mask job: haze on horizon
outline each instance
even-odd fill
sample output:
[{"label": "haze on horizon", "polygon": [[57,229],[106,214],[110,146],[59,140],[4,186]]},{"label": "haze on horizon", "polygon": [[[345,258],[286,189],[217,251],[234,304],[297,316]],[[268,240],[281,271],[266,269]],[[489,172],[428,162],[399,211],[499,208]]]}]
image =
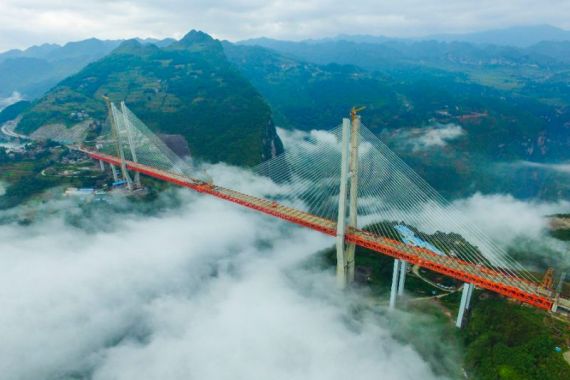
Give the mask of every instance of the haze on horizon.
[{"label": "haze on horizon", "polygon": [[403,0],[398,2],[383,0],[363,0],[350,2],[334,0],[210,0],[139,0],[135,2],[126,0],[84,0],[80,2],[68,0],[1,0],[0,5],[0,52],[16,48],[22,48],[45,43],[64,43],[93,37],[104,39],[153,38],[180,37],[191,29],[203,30],[220,39],[236,40],[263,37],[294,40],[335,36],[341,34],[357,34],[382,35],[393,37],[414,37],[445,33],[464,33],[518,26],[546,24],[570,30],[570,2],[562,0],[547,0],[540,2],[524,0],[507,0],[499,2],[488,0],[459,0],[452,2],[433,0]]}]

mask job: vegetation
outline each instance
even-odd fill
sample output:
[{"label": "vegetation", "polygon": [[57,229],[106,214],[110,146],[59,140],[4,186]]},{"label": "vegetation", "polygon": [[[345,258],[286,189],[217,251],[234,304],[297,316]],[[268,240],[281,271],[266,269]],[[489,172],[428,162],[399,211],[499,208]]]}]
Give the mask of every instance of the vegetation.
[{"label": "vegetation", "polygon": [[47,171],[61,172],[68,167],[60,160],[70,152],[66,149],[53,143],[43,143],[28,148],[28,153],[23,154],[19,153],[14,156],[8,155],[3,148],[0,148],[0,180],[7,185],[5,193],[0,199],[0,209],[5,209],[17,206],[38,196],[51,188],[61,186],[92,187],[105,180],[104,175],[71,177],[56,175],[46,175]]},{"label": "vegetation", "polygon": [[20,101],[7,107],[3,109],[0,113],[0,125],[8,121],[15,119],[23,112],[29,108],[31,102],[25,101]]},{"label": "vegetation", "polygon": [[[563,359],[563,352],[570,348],[570,330],[567,322],[563,322],[540,310],[522,305],[485,291],[476,290],[472,299],[471,310],[467,323],[462,330],[456,330],[454,325],[461,296],[460,292],[450,293],[443,297],[427,299],[423,302],[412,302],[401,306],[430,316],[436,319],[424,320],[431,325],[422,327],[436,331],[452,346],[463,346],[462,365],[472,380],[533,380],[537,379],[554,380],[570,379],[570,365]],[[387,298],[392,278],[393,259],[363,248],[356,247],[357,267],[367,269],[367,280],[360,279],[359,285],[369,288],[374,297]],[[452,367],[442,362],[450,354],[441,352],[436,354],[432,351],[440,349],[439,345],[429,345],[418,336],[418,331],[410,331],[400,326],[397,330],[398,336],[413,344],[416,349],[429,361],[437,372],[460,378],[458,374],[447,373]],[[415,298],[439,295],[444,293],[412,274],[408,274],[406,281],[406,291]],[[333,268],[336,264],[336,251],[332,249],[323,252],[321,262],[324,267]],[[440,275],[424,269],[422,276],[439,282],[443,281]],[[450,280],[455,287],[461,285],[455,281]],[[557,352],[556,347],[560,348],[561,352]]]},{"label": "vegetation", "polygon": [[[228,43],[224,45],[227,56],[267,99],[280,126],[302,129],[328,129],[336,126],[353,105],[366,105],[363,115],[364,123],[442,193],[449,197],[463,197],[477,191],[485,193],[507,192],[522,198],[536,197],[553,198],[570,195],[570,179],[562,173],[538,166],[525,165],[526,160],[547,163],[570,159],[566,144],[565,125],[570,125],[567,77],[554,76],[563,86],[541,77],[528,67],[501,65],[501,70],[524,71],[517,79],[517,92],[505,85],[502,75],[495,66],[464,63],[438,62],[447,55],[434,53],[447,47],[454,55],[467,47],[438,44],[413,44],[422,51],[416,53],[412,47],[358,44],[338,42],[299,46],[292,42],[291,46],[269,45],[273,50],[257,46],[233,45]],[[434,145],[421,144],[426,134],[450,123],[460,126],[462,134]],[[494,52],[483,52],[475,49],[467,52],[473,62],[493,57]],[[470,73],[475,71],[489,75],[485,81],[476,81]],[[545,88],[559,88],[559,93],[546,94]],[[494,85],[492,81],[500,81],[502,85]],[[566,99],[566,103],[560,103],[559,98]]]},{"label": "vegetation", "polygon": [[466,347],[465,360],[465,365],[469,373],[473,374],[473,379],[490,380],[533,380],[538,379],[559,380],[570,379],[570,365],[566,362],[560,352],[556,352],[555,348],[560,346],[562,350],[568,350],[570,339],[570,333],[567,323],[559,321],[541,311],[520,305],[495,296],[484,299],[474,299],[471,317],[463,333]]},{"label": "vegetation", "polygon": [[133,40],[125,42],[107,57],[89,65],[77,74],[66,79],[37,102],[24,116],[18,127],[19,132],[29,133],[46,124],[60,123],[71,126],[84,119],[105,122],[106,110],[103,96],[107,96],[113,101],[123,101],[155,132],[181,135],[188,141],[191,153],[194,157],[216,162],[221,161],[241,165],[253,165],[270,156],[274,150],[278,153],[283,149],[274,129],[270,109],[254,88],[227,61],[220,43],[203,33],[192,31],[180,41],[164,48],[153,45],[143,45]]}]

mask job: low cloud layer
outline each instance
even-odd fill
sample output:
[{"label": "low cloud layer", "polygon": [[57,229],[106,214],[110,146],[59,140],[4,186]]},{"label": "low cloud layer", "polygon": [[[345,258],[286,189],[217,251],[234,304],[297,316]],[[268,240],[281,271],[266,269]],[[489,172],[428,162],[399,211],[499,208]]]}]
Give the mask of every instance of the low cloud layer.
[{"label": "low cloud layer", "polygon": [[[318,252],[333,245],[332,238],[211,198],[181,190],[163,194],[152,207],[117,200],[106,206],[89,207],[68,199],[0,213],[0,328],[0,371],[2,378],[24,380],[42,378],[90,377],[97,380],[154,378],[183,379],[191,378],[234,379],[268,378],[275,379],[367,379],[380,373],[383,379],[440,379],[417,351],[404,339],[394,339],[394,328],[381,305],[371,309],[367,297],[355,292],[338,292],[335,286],[334,271],[308,265],[308,260]],[[443,213],[457,213],[508,248],[524,236],[527,242],[544,241],[546,224],[544,215],[570,210],[569,203],[527,203],[505,195],[478,195],[457,202]],[[255,195],[287,193],[288,188],[246,171],[220,164],[207,167],[217,183]],[[311,135],[292,132],[283,138],[309,152],[315,144],[336,147],[336,141],[324,132]],[[422,337],[446,356],[436,360],[452,371],[458,369],[458,347],[446,347],[430,333]],[[408,326],[431,326],[432,321],[403,312],[396,319]],[[551,246],[559,262],[565,261],[566,243]],[[33,215],[37,220],[30,225],[14,223],[22,215]],[[541,254],[536,245],[528,244],[535,254]],[[429,228],[450,229],[436,224]]]},{"label": "low cloud layer", "polygon": [[7,107],[19,101],[23,100],[23,99],[20,93],[16,91],[15,91],[8,97],[4,98],[0,98],[0,111],[6,107]]},{"label": "low cloud layer", "polygon": [[466,32],[520,25],[552,24],[564,28],[570,28],[567,16],[570,12],[570,5],[567,1],[549,0],[534,2],[525,0],[483,1],[461,0],[450,2],[430,0],[377,1],[365,0],[350,2],[335,0],[296,0],[282,1],[238,0],[192,1],[172,0],[106,1],[86,0],[82,1],[58,0],[3,0],[0,4],[0,51],[13,48],[48,42],[64,42],[92,37],[107,38],[160,37],[178,37],[192,28],[202,29],[220,38],[234,40],[264,36],[291,39],[314,38],[344,34],[378,34],[407,37],[437,33]]},{"label": "low cloud layer", "polygon": [[[0,227],[0,369],[3,379],[89,377],[95,379],[187,378],[238,379],[264,378],[279,379],[367,379],[378,374],[384,379],[438,379],[413,348],[395,340],[381,318],[367,312],[355,319],[349,306],[358,300],[352,294],[335,291],[334,272],[307,268],[305,260],[332,244],[331,238],[266,217],[220,201],[181,190],[174,196],[179,206],[160,213],[108,212],[97,209],[88,211],[68,200],[45,209],[45,219],[28,225],[8,224]],[[91,230],[70,226],[69,219],[88,218],[98,228]],[[217,173],[237,182],[241,180],[232,169],[222,167]]]},{"label": "low cloud layer", "polygon": [[570,163],[562,163],[554,164],[542,163],[526,161],[520,161],[514,165],[521,167],[525,167],[536,168],[563,173],[570,173]]},{"label": "low cloud layer", "polygon": [[465,135],[465,130],[459,125],[451,123],[447,124],[439,124],[420,128],[411,128],[396,130],[391,138],[393,138],[397,144],[403,147],[408,147],[414,151],[419,151],[434,148],[440,148],[446,146],[450,142],[459,138]]}]

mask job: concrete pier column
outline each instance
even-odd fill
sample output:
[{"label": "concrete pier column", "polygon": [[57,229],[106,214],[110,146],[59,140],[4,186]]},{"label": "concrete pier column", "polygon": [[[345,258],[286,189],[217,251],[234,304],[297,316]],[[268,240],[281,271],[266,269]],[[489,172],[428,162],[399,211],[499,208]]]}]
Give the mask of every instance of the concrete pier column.
[{"label": "concrete pier column", "polygon": [[103,160],[99,160],[100,170],[103,171],[105,170],[104,162]]},{"label": "concrete pier column", "polygon": [[393,273],[391,289],[389,305],[389,310],[394,310],[396,302],[396,300],[398,289],[398,279],[400,272],[400,260],[396,259],[394,261]]},{"label": "concrete pier column", "polygon": [[468,307],[469,294],[471,290],[471,284],[467,283],[465,283],[462,290],[462,295],[461,299],[458,313],[456,321],[456,326],[457,328],[461,328],[463,323],[464,314]]},{"label": "concrete pier column", "polygon": [[407,272],[407,262],[401,260],[400,266],[400,270],[398,288],[398,293],[397,291],[398,296],[402,296],[404,292],[405,281]]},{"label": "concrete pier column", "polygon": [[469,289],[466,304],[466,310],[468,310],[470,309],[470,305],[472,296],[474,289],[474,284],[469,284]]}]

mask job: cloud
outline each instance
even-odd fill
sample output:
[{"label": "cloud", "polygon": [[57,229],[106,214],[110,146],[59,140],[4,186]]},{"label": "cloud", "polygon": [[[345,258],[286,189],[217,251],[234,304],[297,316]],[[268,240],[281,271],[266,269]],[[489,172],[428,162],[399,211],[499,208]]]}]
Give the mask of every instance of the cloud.
[{"label": "cloud", "polygon": [[121,0],[114,1],[86,0],[80,2],[68,0],[3,0],[0,5],[0,50],[48,42],[64,42],[92,37],[106,38],[161,37],[180,37],[191,28],[201,29],[221,38],[234,40],[264,36],[276,38],[296,39],[332,36],[340,34],[380,34],[396,36],[414,36],[446,32],[465,32],[527,24],[551,24],[570,29],[566,15],[570,12],[570,6],[567,2],[556,0],[537,2],[512,0],[500,2],[485,0],[481,1],[461,0],[452,2],[407,0],[397,2],[364,0],[350,3],[334,0],[291,0],[287,1],[235,0],[195,0],[191,1],[175,0],[140,0],[136,2]]},{"label": "cloud", "polygon": [[7,107],[13,104],[22,100],[23,100],[23,98],[19,92],[15,91],[8,97],[4,98],[0,98],[0,111],[6,107]]},{"label": "cloud", "polygon": [[389,138],[395,139],[395,143],[403,147],[409,147],[415,151],[419,151],[434,148],[440,148],[446,146],[449,142],[457,139],[463,136],[467,132],[460,126],[452,123],[446,124],[442,124],[438,123],[431,126],[420,128],[408,128],[395,130]]},{"label": "cloud", "polygon": [[[307,260],[333,243],[332,238],[204,196],[182,190],[164,193],[154,205],[115,199],[108,205],[85,205],[70,199],[47,202],[44,206],[0,212],[0,352],[0,368],[3,378],[22,380],[44,378],[88,377],[93,379],[188,378],[243,379],[257,378],[286,379],[366,379],[381,372],[383,379],[438,379],[422,356],[404,339],[394,339],[394,328],[382,307],[369,308],[367,293],[336,291],[333,271],[309,266]],[[441,210],[441,214],[458,213],[507,244],[513,237],[524,235],[541,239],[545,226],[542,215],[568,208],[568,204],[525,203],[504,195],[477,196],[454,203],[454,209]],[[221,164],[206,166],[217,183],[257,194],[283,194],[291,190],[286,185],[271,183],[244,170]],[[459,369],[457,351],[431,336],[432,320],[400,311],[397,315],[400,324],[422,329],[422,339],[431,340],[427,347],[444,347],[445,357],[436,359],[449,365],[450,371]],[[335,147],[337,142],[328,135],[301,134],[288,138],[305,142],[311,151],[311,142]],[[34,215],[37,221],[28,226],[13,222],[19,214]],[[360,310],[357,318],[351,310]]]},{"label": "cloud", "polygon": [[563,173],[570,173],[570,163],[562,163],[554,164],[542,163],[526,161],[519,161],[513,165],[525,167],[536,168],[553,171]]},{"label": "cloud", "polygon": [[[183,190],[165,196],[168,209],[149,213],[126,201],[117,201],[117,212],[110,207],[84,205],[70,200],[52,203],[36,210],[37,221],[30,225],[4,224],[0,228],[0,371],[4,379],[87,377],[95,379],[188,378],[243,379],[260,378],[283,379],[316,379],[367,378],[381,372],[384,379],[436,379],[429,366],[412,347],[395,340],[383,321],[387,317],[371,314],[362,304],[363,315],[357,319],[351,314],[351,304],[366,301],[355,294],[336,291],[333,272],[307,268],[306,260],[319,251],[332,245],[331,238],[210,198]],[[252,177],[242,177],[240,171],[222,166],[215,169],[231,183],[251,182]],[[87,229],[71,220],[86,219]]]}]

